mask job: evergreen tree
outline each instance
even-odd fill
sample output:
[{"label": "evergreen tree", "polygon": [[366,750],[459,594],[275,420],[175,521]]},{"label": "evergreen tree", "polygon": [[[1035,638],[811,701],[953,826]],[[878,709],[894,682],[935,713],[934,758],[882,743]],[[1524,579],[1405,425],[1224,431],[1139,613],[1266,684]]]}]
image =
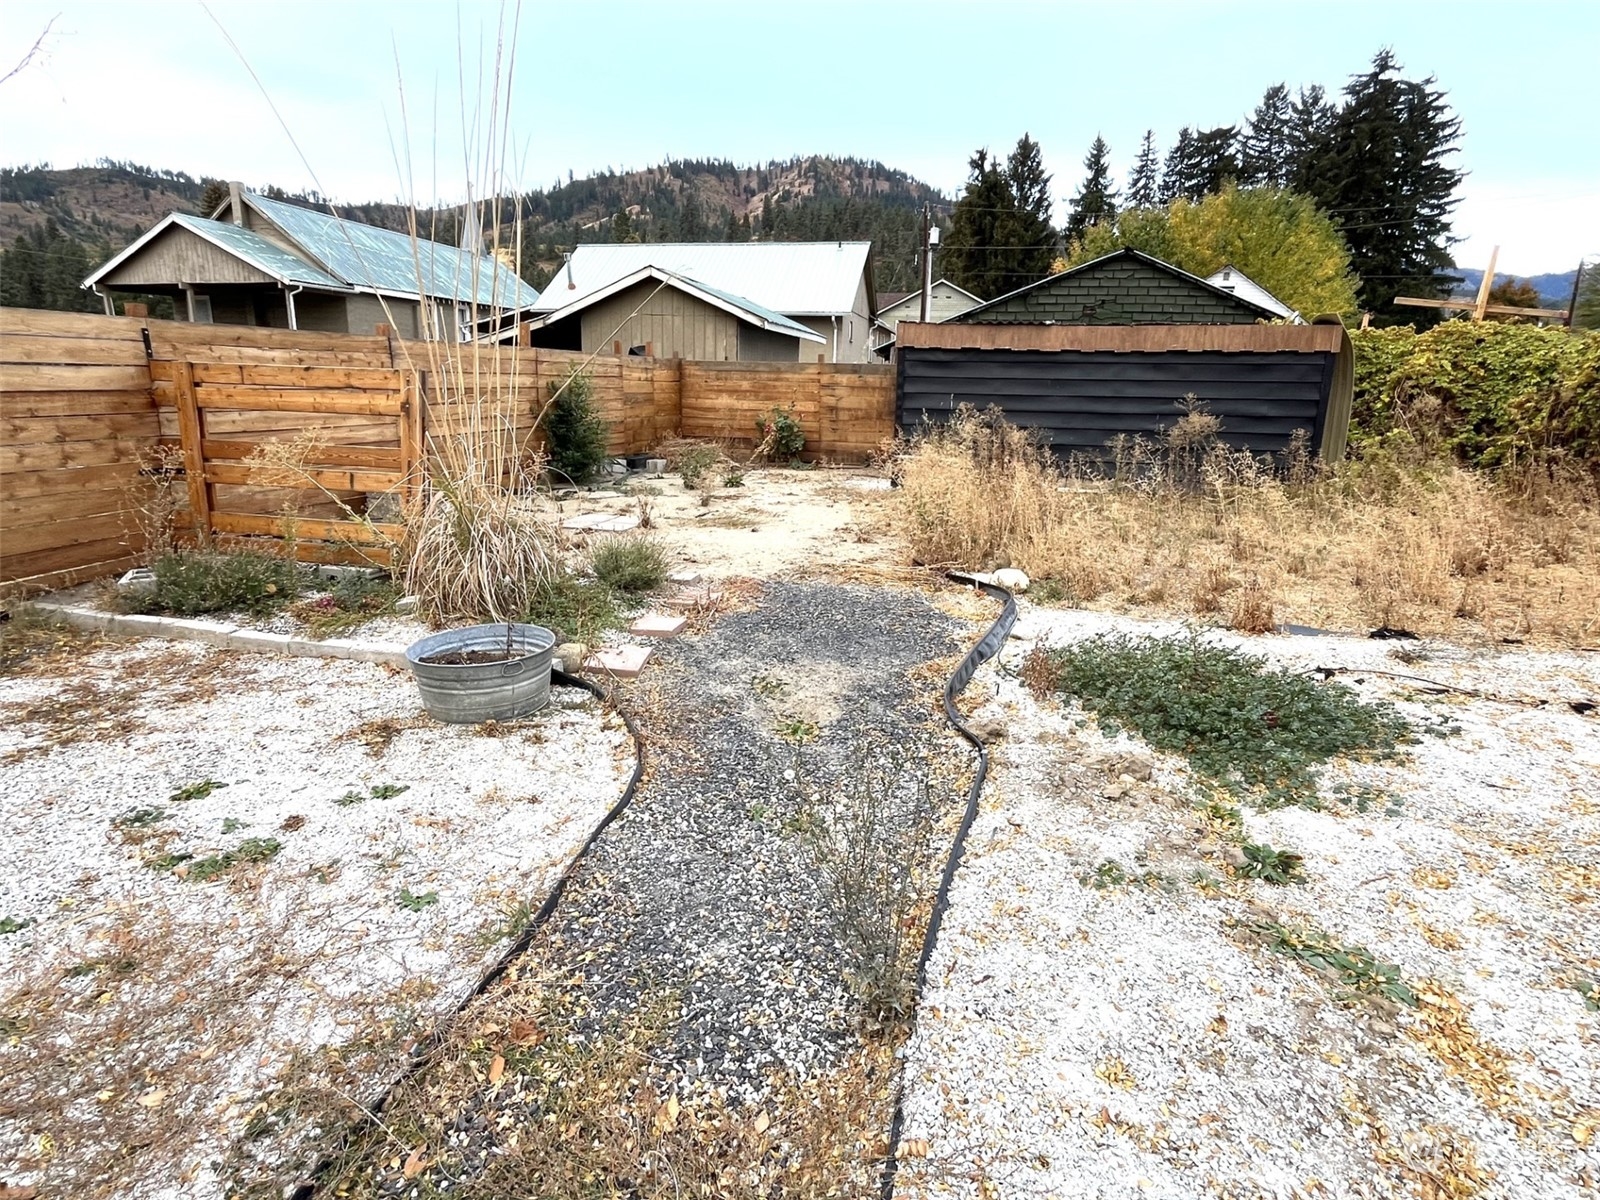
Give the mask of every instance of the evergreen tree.
[{"label": "evergreen tree", "polygon": [[1016,208],[1015,198],[1005,174],[990,158],[988,149],[978,149],[969,161],[969,178],[962,196],[955,205],[941,254],[942,274],[958,286],[984,299],[989,299],[1011,290],[1004,285],[1010,276],[1006,259],[1010,252],[1003,249],[999,233],[1005,223],[1004,218]]},{"label": "evergreen tree", "polygon": [[1319,84],[1300,88],[1297,100],[1291,103],[1289,126],[1289,156],[1291,161],[1290,180],[1298,179],[1313,150],[1325,138],[1338,108],[1326,98],[1324,90]]},{"label": "evergreen tree", "polygon": [[1116,214],[1117,193],[1110,187],[1109,168],[1109,149],[1103,138],[1097,135],[1084,161],[1086,177],[1078,193],[1072,198],[1070,211],[1064,231],[1067,242],[1081,241],[1088,227],[1113,220]]},{"label": "evergreen tree", "polygon": [[81,287],[82,280],[91,272],[93,263],[106,257],[105,247],[90,247],[63,232],[51,217],[41,225],[35,225],[18,236],[0,259],[0,302],[7,306],[62,311],[101,312],[101,298]]},{"label": "evergreen tree", "polygon": [[1140,152],[1128,181],[1127,200],[1129,207],[1142,208],[1154,207],[1160,200],[1160,165],[1153,141],[1153,130],[1147,130],[1142,142]]},{"label": "evergreen tree", "polygon": [[1572,328],[1594,331],[1600,330],[1600,258],[1585,262],[1580,268],[1581,275],[1577,283],[1577,296],[1572,315]]},{"label": "evergreen tree", "polygon": [[1194,172],[1194,133],[1190,127],[1184,126],[1166,157],[1163,167],[1158,196],[1159,203],[1165,204],[1187,195]]},{"label": "evergreen tree", "polygon": [[1240,171],[1238,152],[1238,128],[1230,125],[1197,132],[1194,138],[1193,169],[1190,185],[1184,194],[1189,199],[1198,201],[1208,195],[1218,193],[1231,182],[1237,181]]},{"label": "evergreen tree", "polygon": [[1005,291],[1047,276],[1056,248],[1056,236],[1052,221],[1051,176],[1045,172],[1039,145],[1025,131],[1007,162],[1006,176],[1016,209],[996,232],[1000,244],[1014,248],[1015,253],[1008,265],[1013,275]]},{"label": "evergreen tree", "polygon": [[230,190],[227,182],[219,179],[206,179],[198,205],[199,215],[209,219],[224,204],[230,200]]},{"label": "evergreen tree", "polygon": [[692,190],[686,190],[679,211],[677,225],[677,239],[686,242],[697,242],[707,240],[707,230],[703,213],[698,198]]},{"label": "evergreen tree", "polygon": [[631,216],[628,207],[624,206],[618,209],[611,222],[610,228],[611,240],[616,243],[636,243],[640,240],[634,229]]},{"label": "evergreen tree", "polygon": [[1239,186],[1285,186],[1293,167],[1292,119],[1291,104],[1287,88],[1282,82],[1269,87],[1255,110],[1239,143]]},{"label": "evergreen tree", "polygon": [[1339,223],[1351,249],[1354,269],[1361,278],[1360,302],[1379,323],[1434,323],[1439,312],[1395,306],[1397,294],[1445,298],[1459,280],[1450,277],[1451,211],[1458,202],[1455,192],[1464,174],[1447,162],[1460,136],[1460,124],[1431,76],[1419,81],[1403,80],[1391,51],[1380,50],[1367,73],[1354,77],[1344,90],[1345,102],[1300,169],[1295,183]]}]

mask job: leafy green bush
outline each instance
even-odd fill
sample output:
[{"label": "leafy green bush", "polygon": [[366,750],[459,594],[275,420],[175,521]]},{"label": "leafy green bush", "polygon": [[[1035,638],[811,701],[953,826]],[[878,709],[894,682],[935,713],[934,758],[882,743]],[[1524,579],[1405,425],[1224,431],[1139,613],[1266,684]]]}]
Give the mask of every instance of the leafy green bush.
[{"label": "leafy green bush", "polygon": [[587,374],[574,371],[563,384],[550,384],[553,400],[545,420],[550,468],[578,485],[587,482],[597,474],[607,458],[608,427],[594,404],[592,382]]},{"label": "leafy green bush", "polygon": [[530,605],[523,620],[551,629],[560,641],[574,641],[592,645],[602,633],[620,624],[621,620],[615,596],[611,588],[603,582],[583,580],[566,573],[543,581],[534,588]]},{"label": "leafy green bush", "polygon": [[667,554],[661,545],[647,536],[617,536],[600,541],[591,552],[591,566],[597,579],[617,590],[630,593],[648,592],[658,587],[665,581],[668,570]]},{"label": "leafy green bush", "polygon": [[327,593],[296,603],[290,614],[306,623],[308,633],[319,638],[335,636],[348,632],[379,617],[391,614],[402,594],[401,589],[391,580],[349,576],[337,579]]},{"label": "leafy green bush", "polygon": [[132,598],[132,603],[143,611],[165,612],[181,615],[195,615],[226,611],[243,611],[258,615],[272,612],[295,598],[301,589],[301,576],[295,562],[256,552],[177,551],[161,556],[152,566],[156,584],[152,593]]},{"label": "leafy green bush", "polygon": [[758,438],[757,452],[769,461],[793,460],[803,449],[805,441],[804,431],[791,406],[788,410],[774,406],[766,415],[757,418],[756,423]]},{"label": "leafy green bush", "polygon": [[1338,755],[1360,754],[1375,758],[1391,757],[1412,736],[1409,722],[1389,704],[1364,702],[1340,683],[1323,683],[1267,665],[1262,659],[1204,641],[1197,634],[1186,638],[1138,638],[1104,634],[1069,647],[1038,651],[1026,674],[1033,686],[1054,688],[1078,700],[1112,736],[1126,726],[1156,748],[1186,756],[1200,774],[1266,808],[1294,804],[1320,809],[1315,766]]},{"label": "leafy green bush", "polygon": [[722,451],[713,443],[700,443],[689,447],[683,451],[678,468],[681,480],[686,487],[693,488],[702,482],[723,459]]},{"label": "leafy green bush", "polygon": [[1400,436],[1428,449],[1443,449],[1468,466],[1496,467],[1520,460],[1562,457],[1600,466],[1600,334],[1573,334],[1564,329],[1517,324],[1455,320],[1419,334],[1407,327],[1351,331],[1355,354],[1355,384],[1350,443],[1356,451]]}]

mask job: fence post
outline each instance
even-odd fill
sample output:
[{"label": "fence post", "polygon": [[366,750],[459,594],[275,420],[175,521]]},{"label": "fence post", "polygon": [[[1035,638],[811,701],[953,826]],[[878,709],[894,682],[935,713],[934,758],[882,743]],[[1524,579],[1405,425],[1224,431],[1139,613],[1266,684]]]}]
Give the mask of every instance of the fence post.
[{"label": "fence post", "polygon": [[193,380],[192,363],[180,359],[173,362],[173,377],[189,501],[197,538],[202,546],[210,545],[212,529],[211,488],[205,477],[204,440],[204,421],[196,398]]}]

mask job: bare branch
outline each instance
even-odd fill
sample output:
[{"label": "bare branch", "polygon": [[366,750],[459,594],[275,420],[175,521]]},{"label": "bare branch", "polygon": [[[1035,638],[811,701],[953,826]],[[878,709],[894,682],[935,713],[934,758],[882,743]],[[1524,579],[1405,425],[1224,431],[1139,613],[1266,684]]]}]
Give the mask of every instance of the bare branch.
[{"label": "bare branch", "polygon": [[51,18],[35,42],[15,67],[0,78],[0,84],[4,84],[12,78],[22,72],[42,50],[46,39],[51,32],[54,24],[60,17],[59,13]]}]

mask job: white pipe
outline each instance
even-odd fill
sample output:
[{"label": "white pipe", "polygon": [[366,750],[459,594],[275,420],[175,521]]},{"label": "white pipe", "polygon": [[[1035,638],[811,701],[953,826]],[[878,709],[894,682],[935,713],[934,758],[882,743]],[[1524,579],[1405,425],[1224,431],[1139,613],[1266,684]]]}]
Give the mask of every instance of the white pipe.
[{"label": "white pipe", "polygon": [[839,319],[836,313],[832,318],[832,361],[837,363],[838,337],[838,331]]},{"label": "white pipe", "polygon": [[286,284],[281,284],[285,294],[288,328],[293,331],[298,329],[296,309],[294,302],[294,295],[303,290],[303,285],[296,285],[292,288]]},{"label": "white pipe", "polygon": [[189,323],[194,323],[196,319],[195,312],[195,303],[193,285],[184,283],[180,283],[179,287],[183,290],[186,301],[186,318]]},{"label": "white pipe", "polygon": [[98,285],[94,285],[91,290],[102,299],[105,316],[116,316],[115,307],[113,301],[109,294],[101,290]]}]

